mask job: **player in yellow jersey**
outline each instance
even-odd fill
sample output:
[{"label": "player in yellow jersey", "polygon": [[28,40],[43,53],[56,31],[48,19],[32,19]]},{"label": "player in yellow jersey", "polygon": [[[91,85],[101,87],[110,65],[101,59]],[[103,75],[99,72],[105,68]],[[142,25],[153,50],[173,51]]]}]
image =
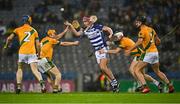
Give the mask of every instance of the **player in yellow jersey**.
[{"label": "player in yellow jersey", "polygon": [[167,78],[165,74],[164,73],[160,71],[159,66],[159,58],[158,51],[156,45],[160,44],[160,40],[154,29],[145,25],[146,19],[146,17],[144,16],[140,17],[137,17],[135,21],[135,26],[140,29],[140,31],[138,35],[138,40],[133,47],[129,49],[126,53],[128,56],[130,53],[130,52],[139,46],[142,46],[142,49],[143,51],[140,57],[140,59],[138,63],[135,67],[135,73],[138,79],[141,83],[143,88],[142,93],[146,93],[150,92],[150,90],[148,86],[147,87],[146,82],[143,75],[142,70],[149,64],[153,65],[152,66],[153,71],[157,74],[157,76],[167,84],[169,88],[169,93],[173,93],[174,92],[174,88],[173,86]]},{"label": "player in yellow jersey", "polygon": [[[106,50],[103,49],[99,51],[102,53],[116,54],[123,50],[125,51],[129,49],[135,45],[135,42],[129,38],[128,37],[124,37],[123,33],[121,32],[117,32],[119,33],[114,34],[114,39],[112,40],[116,42],[114,43],[118,45],[119,46],[114,49]],[[134,58],[132,62],[131,63],[130,68],[129,66],[129,71],[131,74],[135,79],[138,83],[140,85],[138,80],[135,74],[134,69],[135,66],[138,62],[139,57],[141,53],[141,49],[139,48],[137,48],[131,51],[131,56],[135,57]],[[143,70],[143,75],[145,78],[147,80],[154,83],[158,88],[161,93],[162,91],[162,84],[163,83],[159,82],[150,76],[151,75],[145,74],[145,73]],[[141,89],[140,86],[135,90],[138,91]]]},{"label": "player in yellow jersey", "polygon": [[37,68],[37,60],[38,58],[36,54],[37,52],[39,57],[40,53],[40,45],[37,31],[31,26],[32,21],[31,17],[27,15],[28,16],[23,16],[22,20],[23,24],[23,25],[15,29],[12,34],[8,37],[6,41],[6,45],[3,47],[6,48],[13,38],[16,36],[18,37],[19,43],[20,45],[18,55],[19,53],[18,64],[18,69],[16,74],[17,86],[16,93],[19,94],[21,90],[21,86],[23,74],[22,67],[23,63],[30,64],[30,65],[32,72],[40,83],[42,91],[43,93],[45,90],[44,82],[40,73]]},{"label": "player in yellow jersey", "polygon": [[[53,88],[53,93],[61,92],[62,90],[60,84],[61,78],[61,74],[57,67],[56,66],[52,61],[53,52],[53,48],[55,45],[68,46],[78,45],[79,43],[79,41],[71,42],[62,42],[58,41],[65,33],[67,31],[68,27],[61,33],[62,34],[56,35],[56,31],[53,29],[49,29],[47,33],[47,36],[41,40],[41,51],[40,56],[41,60],[38,63],[38,65],[39,71],[47,75],[48,82],[51,83],[51,84]],[[52,75],[56,76],[55,77],[55,80],[52,79]]]}]

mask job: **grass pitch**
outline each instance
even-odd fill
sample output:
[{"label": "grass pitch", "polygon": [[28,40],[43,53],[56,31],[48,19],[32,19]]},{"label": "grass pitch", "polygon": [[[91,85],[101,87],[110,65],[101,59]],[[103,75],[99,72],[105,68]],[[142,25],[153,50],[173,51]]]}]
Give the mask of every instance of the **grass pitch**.
[{"label": "grass pitch", "polygon": [[101,92],[83,92],[81,93],[72,93],[54,94],[48,93],[44,94],[38,93],[24,93],[17,95],[18,94],[6,93],[0,93],[0,103],[10,103],[8,104],[17,103],[37,103],[35,104],[42,103],[77,103],[75,104],[84,103],[125,103],[177,103],[175,104],[179,103],[180,104],[180,93],[168,94],[162,93],[164,94],[156,93],[143,94],[137,93],[115,93],[107,92],[109,93]]}]

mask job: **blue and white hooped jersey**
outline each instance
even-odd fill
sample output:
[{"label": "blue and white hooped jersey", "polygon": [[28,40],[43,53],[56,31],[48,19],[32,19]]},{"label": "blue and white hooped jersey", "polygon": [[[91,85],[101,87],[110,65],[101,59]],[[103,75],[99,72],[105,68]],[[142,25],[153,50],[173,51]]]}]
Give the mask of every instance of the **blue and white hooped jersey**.
[{"label": "blue and white hooped jersey", "polygon": [[94,48],[95,50],[96,51],[101,49],[107,46],[105,40],[104,35],[102,30],[103,26],[103,25],[98,24],[94,24],[94,25],[89,28],[89,29],[84,31],[84,34],[89,38],[90,42]]}]

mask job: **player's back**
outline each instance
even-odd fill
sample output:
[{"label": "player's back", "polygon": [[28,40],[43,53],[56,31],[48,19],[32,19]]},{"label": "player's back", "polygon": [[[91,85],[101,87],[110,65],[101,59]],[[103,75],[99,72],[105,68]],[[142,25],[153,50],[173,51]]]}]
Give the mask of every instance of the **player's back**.
[{"label": "player's back", "polygon": [[157,48],[154,41],[155,41],[156,32],[155,31],[153,28],[143,25],[141,28],[140,32],[139,33],[139,37],[142,37],[143,38],[143,42],[142,45],[145,51],[148,52],[157,52]]},{"label": "player's back", "polygon": [[37,38],[38,40],[38,34],[36,30],[34,28],[27,24],[24,24],[24,25],[15,29],[14,32],[18,37],[20,46],[19,50],[19,54],[36,54],[35,41]]},{"label": "player's back", "polygon": [[52,60],[53,52],[53,46],[59,42],[55,39],[50,38],[50,37],[47,36],[41,40],[41,52],[40,57],[43,58],[45,57],[51,60]]},{"label": "player's back", "polygon": [[[120,41],[119,47],[125,49],[123,50],[128,50],[135,45],[135,42],[131,39],[127,37],[123,37]],[[135,49],[131,51],[131,55],[139,56],[141,52],[142,51],[138,48]]]}]

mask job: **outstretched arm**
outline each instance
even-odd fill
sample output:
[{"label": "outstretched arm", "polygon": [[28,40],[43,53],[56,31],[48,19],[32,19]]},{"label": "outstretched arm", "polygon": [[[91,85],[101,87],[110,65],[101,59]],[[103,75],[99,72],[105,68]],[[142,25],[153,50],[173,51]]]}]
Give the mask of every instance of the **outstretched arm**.
[{"label": "outstretched arm", "polygon": [[64,31],[59,34],[54,38],[58,40],[60,39],[64,36],[67,31],[69,26],[67,26]]},{"label": "outstretched arm", "polygon": [[100,51],[101,55],[103,53],[116,54],[120,52],[121,48],[119,48],[119,47],[114,49],[108,50],[101,49]]},{"label": "outstretched arm", "polygon": [[82,28],[80,31],[76,31],[76,30],[73,26],[72,24],[67,21],[64,23],[64,24],[70,27],[72,31],[75,35],[75,36],[79,36],[83,33]]},{"label": "outstretched arm", "polygon": [[138,40],[133,47],[132,47],[128,50],[126,51],[125,55],[128,56],[130,55],[131,51],[138,47],[138,46],[142,44],[143,40],[143,38],[138,38]]},{"label": "outstretched arm", "polygon": [[6,44],[5,42],[4,48],[7,48],[9,44],[15,36],[15,34],[13,32],[11,35],[10,33],[10,37],[9,35],[7,39],[6,40]]},{"label": "outstretched arm", "polygon": [[113,35],[113,32],[111,28],[107,26],[104,26],[103,29],[103,31],[107,31],[109,34],[109,39],[111,39]]},{"label": "outstretched arm", "polygon": [[79,45],[79,41],[75,41],[73,42],[60,42],[60,45],[63,46],[75,46]]}]

